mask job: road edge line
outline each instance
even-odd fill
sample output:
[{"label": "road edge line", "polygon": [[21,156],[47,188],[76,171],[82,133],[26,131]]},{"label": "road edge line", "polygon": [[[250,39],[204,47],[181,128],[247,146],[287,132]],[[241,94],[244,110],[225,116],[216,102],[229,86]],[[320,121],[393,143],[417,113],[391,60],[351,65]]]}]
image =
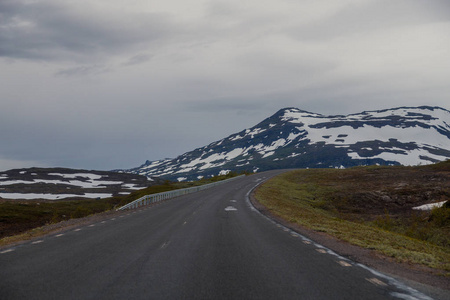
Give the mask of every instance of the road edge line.
[{"label": "road edge line", "polygon": [[288,232],[297,234],[303,241],[309,241],[315,246],[319,248],[324,249],[327,253],[352,264],[352,265],[361,267],[376,276],[387,280],[389,285],[392,286],[405,293],[405,294],[394,292],[390,293],[392,296],[397,297],[405,296],[410,297],[415,297],[412,299],[425,300],[434,300],[432,298],[415,289],[400,281],[392,277],[381,272],[371,268],[365,265],[344,257],[338,254],[332,250],[310,239],[290,228],[282,224],[271,218],[265,214],[255,207],[250,199],[251,195],[256,189],[259,186],[277,175],[272,176],[264,179],[259,182],[255,185],[247,192],[245,197],[247,205],[249,206],[251,210],[257,212],[258,214],[272,223],[284,229],[287,229]]}]

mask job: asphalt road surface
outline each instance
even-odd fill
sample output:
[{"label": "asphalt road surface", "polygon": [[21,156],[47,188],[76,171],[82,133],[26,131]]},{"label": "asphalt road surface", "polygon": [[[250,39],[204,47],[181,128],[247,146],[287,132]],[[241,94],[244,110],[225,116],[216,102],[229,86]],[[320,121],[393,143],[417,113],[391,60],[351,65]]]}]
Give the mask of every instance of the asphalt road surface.
[{"label": "asphalt road surface", "polygon": [[249,191],[265,179],[281,171],[271,171],[250,176],[223,184],[217,187],[166,201],[148,208],[125,212],[110,219],[51,235],[0,251],[0,299],[237,299],[431,299],[426,296],[391,278],[350,261],[279,225],[262,215],[251,206],[248,200]]}]

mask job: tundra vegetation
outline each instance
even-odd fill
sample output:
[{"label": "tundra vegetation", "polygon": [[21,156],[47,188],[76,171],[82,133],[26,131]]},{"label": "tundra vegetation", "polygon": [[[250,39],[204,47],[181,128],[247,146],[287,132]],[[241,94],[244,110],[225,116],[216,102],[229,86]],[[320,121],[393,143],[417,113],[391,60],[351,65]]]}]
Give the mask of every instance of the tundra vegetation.
[{"label": "tundra vegetation", "polygon": [[[418,264],[437,269],[440,274],[450,277],[450,202],[450,160],[436,164],[416,167],[386,166],[357,167],[343,170],[331,169],[306,169],[287,172],[270,180],[258,188],[255,195],[257,200],[273,214],[289,222],[331,235],[352,244],[374,250],[381,254],[402,262]],[[447,201],[442,207],[426,211],[414,210],[418,205]]]},{"label": "tundra vegetation", "polygon": [[[240,175],[234,171],[227,174],[208,178],[192,182],[177,182],[165,181],[161,184],[135,191],[128,195],[101,199],[56,200],[25,200],[21,201],[17,200],[0,200],[0,246],[18,240],[41,234],[39,231],[39,227],[46,225],[77,218],[82,218],[91,215],[115,209],[133,201],[145,195],[158,193],[172,190],[202,185],[223,180]],[[21,237],[11,238],[11,236],[23,234]]]}]

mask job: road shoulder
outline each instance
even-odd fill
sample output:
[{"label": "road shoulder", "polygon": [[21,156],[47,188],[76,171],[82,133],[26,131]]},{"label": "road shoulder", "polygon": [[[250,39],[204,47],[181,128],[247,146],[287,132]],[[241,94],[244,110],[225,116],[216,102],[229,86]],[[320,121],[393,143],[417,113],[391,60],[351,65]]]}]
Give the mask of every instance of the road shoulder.
[{"label": "road shoulder", "polygon": [[423,266],[396,262],[392,259],[382,255],[372,250],[349,244],[322,232],[318,232],[289,222],[273,214],[257,201],[253,191],[250,195],[250,200],[253,206],[263,214],[286,227],[332,250],[342,256],[398,279],[406,283],[412,287],[422,291],[433,297],[440,299],[450,299],[450,279],[443,276],[439,276],[435,270]]}]

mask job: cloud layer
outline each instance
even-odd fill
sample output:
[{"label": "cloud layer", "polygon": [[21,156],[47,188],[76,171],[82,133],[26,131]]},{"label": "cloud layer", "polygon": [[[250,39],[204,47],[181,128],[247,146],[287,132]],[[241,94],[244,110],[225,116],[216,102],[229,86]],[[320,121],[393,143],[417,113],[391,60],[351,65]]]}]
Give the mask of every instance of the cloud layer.
[{"label": "cloud layer", "polygon": [[435,105],[447,108],[450,89],[450,7],[449,1],[388,0],[253,1],[200,1],[196,0],[138,1],[105,1],[5,0],[0,2],[0,137],[0,169],[30,165],[51,165],[97,169],[132,168],[148,159],[153,160],[178,155],[255,124],[282,107],[292,106],[324,114],[341,114],[400,106]]}]

